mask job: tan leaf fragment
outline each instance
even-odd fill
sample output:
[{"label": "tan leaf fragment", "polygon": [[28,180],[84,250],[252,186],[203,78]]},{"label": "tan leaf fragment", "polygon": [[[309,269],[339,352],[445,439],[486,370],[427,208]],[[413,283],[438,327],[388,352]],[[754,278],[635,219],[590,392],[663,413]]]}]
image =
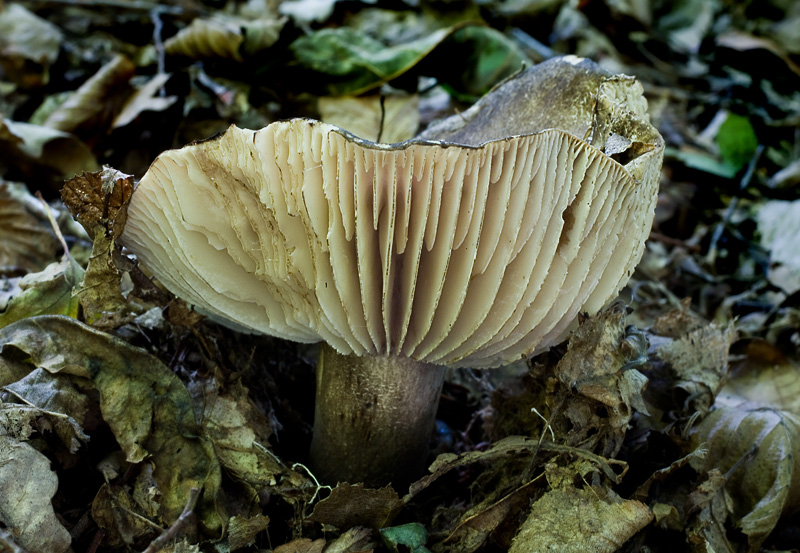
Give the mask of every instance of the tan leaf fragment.
[{"label": "tan leaf fragment", "polygon": [[229,384],[223,393],[214,380],[210,380],[203,385],[199,382],[192,386],[191,391],[196,403],[202,406],[203,433],[212,443],[219,462],[237,478],[259,488],[276,485],[279,476],[286,473],[286,469],[268,449],[272,430],[263,412],[258,409],[249,398],[249,391],[240,383]]},{"label": "tan leaf fragment", "polygon": [[645,504],[634,500],[622,500],[611,493],[598,488],[580,489],[566,488],[549,491],[535,502],[528,517],[513,541],[509,553],[533,553],[558,551],[562,553],[584,553],[588,551],[595,553],[614,553],[632,536],[651,522],[653,515]]},{"label": "tan leaf fragment", "polygon": [[228,544],[232,552],[253,544],[256,535],[266,529],[269,523],[269,518],[261,514],[250,517],[240,516],[233,517],[229,520],[228,527]]},{"label": "tan leaf fragment", "polygon": [[[8,77],[26,87],[40,86],[48,81],[48,67],[57,59],[63,35],[58,27],[31,12],[18,3],[9,3],[4,6],[0,3],[0,62]],[[31,61],[43,67],[40,74],[34,76],[25,62]]]},{"label": "tan leaf fragment", "polygon": [[684,390],[688,395],[687,401],[694,412],[707,413],[717,394],[724,383],[728,370],[728,353],[731,343],[736,339],[736,332],[732,323],[723,329],[715,322],[687,333],[678,339],[658,347],[657,355],[672,367],[675,374],[676,387]]},{"label": "tan leaf fragment", "polygon": [[15,166],[29,172],[39,167],[53,169],[59,176],[70,177],[84,171],[92,171],[98,169],[99,165],[88,146],[73,135],[44,126],[34,125],[0,118],[0,145],[5,147],[0,149],[0,153],[12,159]]},{"label": "tan leaf fragment", "polygon": [[307,520],[329,525],[342,529],[346,529],[356,526],[361,526],[373,528],[381,528],[390,522],[402,506],[402,502],[393,488],[389,486],[379,489],[364,488],[362,484],[351,485],[343,481],[333,489],[328,497],[316,505],[312,514]]},{"label": "tan leaf fragment", "polygon": [[299,538],[275,548],[274,553],[322,553],[326,544],[326,540],[321,538],[313,541],[308,538]]},{"label": "tan leaf fragment", "polygon": [[708,456],[693,461],[692,466],[701,473],[713,470],[720,470],[726,476],[725,489],[732,502],[731,512],[737,525],[748,538],[751,551],[755,551],[774,528],[782,514],[796,511],[800,506],[800,415],[757,403],[744,403],[735,407],[721,407],[712,412],[692,432],[692,444],[698,447],[705,445],[708,449]]},{"label": "tan leaf fragment", "polygon": [[10,531],[16,541],[30,553],[61,553],[69,549],[71,542],[70,534],[59,521],[50,502],[58,487],[58,478],[51,469],[49,459],[25,442],[20,442],[4,434],[0,427],[0,520]]},{"label": "tan leaf fragment", "polygon": [[165,42],[165,49],[168,54],[185,56],[196,59],[219,57],[242,61],[242,53],[251,54],[268,47],[277,41],[280,31],[286,22],[286,18],[267,18],[252,20],[226,15],[220,15],[207,19],[194,19],[192,23]]},{"label": "tan leaf fragment", "polygon": [[136,539],[153,533],[153,528],[146,520],[124,487],[105,484],[100,488],[93,501],[91,509],[92,517],[99,527],[105,531],[108,545],[114,547],[133,544]]},{"label": "tan leaf fragment", "polygon": [[37,272],[54,259],[59,245],[54,235],[26,206],[25,197],[32,199],[25,186],[0,181],[0,269],[20,269],[26,272]]},{"label": "tan leaf fragment", "polygon": [[415,95],[404,96],[392,95],[390,96],[326,97],[319,98],[318,107],[322,121],[344,129],[358,137],[377,142],[396,143],[408,140],[416,135],[419,124],[419,97]]},{"label": "tan leaf fragment", "polygon": [[161,96],[157,95],[162,87],[164,86],[172,74],[160,73],[154,76],[146,83],[140,87],[138,87],[136,91],[126,102],[111,124],[111,128],[114,129],[128,125],[142,113],[146,111],[162,111],[166,109],[176,102],[178,98],[177,96]]},{"label": "tan leaf fragment", "polygon": [[143,350],[70,318],[57,316],[38,316],[19,321],[0,330],[0,347],[10,345],[28,354],[33,365],[54,373],[63,372],[90,379],[99,392],[101,413],[130,462],[137,463],[149,457],[154,466],[153,477],[161,494],[159,517],[170,525],[183,511],[192,488],[202,489],[197,510],[198,520],[209,531],[218,531],[223,523],[223,513],[217,497],[221,483],[221,471],[210,442],[202,437],[192,401],[185,387],[174,373],[157,359]]},{"label": "tan leaf fragment", "polygon": [[94,123],[96,118],[107,119],[111,114],[107,112],[115,106],[112,99],[122,87],[127,87],[128,82],[135,72],[136,66],[123,55],[118,54],[103,66],[71,95],[61,106],[50,114],[44,123],[45,127],[65,132],[74,132],[85,125]]},{"label": "tan leaf fragment", "polygon": [[369,545],[371,540],[372,530],[368,528],[354,527],[344,532],[337,538],[326,546],[325,553],[370,553],[374,550]]}]

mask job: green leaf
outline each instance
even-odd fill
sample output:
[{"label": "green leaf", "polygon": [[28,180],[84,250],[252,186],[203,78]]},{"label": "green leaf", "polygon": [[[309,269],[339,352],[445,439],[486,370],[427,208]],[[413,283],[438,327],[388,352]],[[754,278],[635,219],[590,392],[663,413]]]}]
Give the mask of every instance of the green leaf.
[{"label": "green leaf", "polygon": [[736,173],[749,163],[758,146],[758,139],[748,118],[731,113],[721,125],[715,139],[719,149],[720,155],[724,163],[731,166]]},{"label": "green leaf", "polygon": [[402,545],[408,547],[412,553],[429,553],[429,551],[425,546],[427,539],[427,533],[425,527],[419,523],[409,523],[400,526],[384,528],[379,531],[384,542],[392,551],[398,551],[398,545]]},{"label": "green leaf", "polygon": [[19,293],[11,298],[5,311],[0,314],[0,328],[26,318],[44,314],[56,314],[76,318],[78,314],[79,299],[72,292],[83,282],[84,270],[68,255],[60,262],[52,263],[40,272],[27,274],[19,283]]},{"label": "green leaf", "polygon": [[[460,93],[472,96],[472,100],[486,93],[499,82],[532,63],[516,44],[502,33],[489,27],[477,25],[472,25],[455,30],[444,42],[441,49],[441,63],[437,64],[445,75],[436,75],[441,81],[445,78],[454,89]],[[450,59],[457,59],[458,63],[451,63]],[[438,59],[440,50],[433,55]],[[451,75],[447,79],[448,70]]]},{"label": "green leaf", "polygon": [[152,355],[121,340],[68,317],[44,315],[21,320],[0,330],[0,355],[4,356],[15,350],[24,351],[32,365],[55,374],[69,374],[91,380],[100,395],[100,411],[130,463],[151,462],[159,493],[160,516],[167,525],[173,523],[182,512],[192,487],[203,489],[198,505],[198,519],[209,531],[219,531],[226,518],[217,500],[221,483],[221,470],[211,443],[201,435],[192,400],[185,386],[172,371]]},{"label": "green leaf", "polygon": [[301,37],[293,42],[290,47],[301,64],[312,70],[336,77],[337,81],[328,84],[331,95],[356,95],[389,81],[412,68],[450,33],[452,29],[440,29],[426,36],[410,42],[389,47],[359,31],[346,27],[323,29],[308,36]]}]

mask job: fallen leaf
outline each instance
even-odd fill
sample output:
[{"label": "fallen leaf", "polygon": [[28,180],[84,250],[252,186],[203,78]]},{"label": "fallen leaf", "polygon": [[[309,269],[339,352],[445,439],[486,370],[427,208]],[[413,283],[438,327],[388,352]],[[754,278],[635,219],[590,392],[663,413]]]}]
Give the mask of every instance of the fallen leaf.
[{"label": "fallen leaf", "polygon": [[28,405],[19,405],[8,402],[1,404],[0,412],[16,410],[15,418],[24,419],[20,411],[29,411],[34,425],[43,431],[42,425],[47,424],[55,431],[63,443],[72,453],[76,452],[82,442],[89,442],[89,437],[82,428],[86,414],[89,412],[89,401],[85,394],[78,390],[66,375],[52,375],[41,369],[35,369],[23,378],[4,387],[15,396],[25,401]]},{"label": "fallen leaf", "polygon": [[797,246],[800,239],[800,200],[789,201],[773,200],[764,203],[758,207],[755,217],[761,237],[759,244],[770,252],[770,266],[768,272],[769,280],[788,294],[792,294],[800,290],[800,252]]},{"label": "fallen leaf", "polygon": [[325,553],[370,553],[374,550],[370,546],[372,530],[368,528],[355,527],[348,530],[326,546]]},{"label": "fallen leaf", "polygon": [[0,181],[0,270],[23,270],[27,272],[37,272],[54,259],[58,247],[58,243],[53,233],[26,207],[25,198],[34,199],[24,186]]},{"label": "fallen leaf", "polygon": [[21,320],[0,330],[0,350],[4,353],[11,346],[26,353],[33,365],[54,373],[63,372],[90,379],[99,392],[101,413],[131,463],[151,459],[154,467],[153,476],[161,492],[160,517],[169,524],[175,520],[183,510],[192,487],[203,489],[198,505],[199,520],[211,531],[218,531],[223,525],[222,512],[217,497],[221,483],[220,469],[210,442],[201,437],[195,415],[194,406],[186,389],[175,374],[150,354],[123,341],[67,317],[46,315]]},{"label": "fallen leaf", "polygon": [[111,124],[111,129],[123,127],[129,124],[141,114],[146,111],[163,111],[172,105],[178,100],[178,96],[159,96],[159,92],[169,79],[172,74],[164,73],[159,73],[154,76],[143,85],[137,89],[134,93],[126,102]]},{"label": "fallen leaf", "polygon": [[728,368],[728,354],[731,343],[735,340],[736,332],[732,324],[723,329],[714,322],[686,334],[676,340],[661,345],[657,350],[657,356],[664,360],[671,368],[675,376],[674,388],[683,390],[687,397],[686,412],[694,412],[707,413],[713,403],[727,376]]},{"label": "fallen leaf", "polygon": [[345,27],[323,29],[297,39],[290,46],[299,62],[309,69],[335,77],[334,81],[328,84],[329,92],[334,95],[357,95],[389,81],[407,71],[415,65],[444,39],[453,29],[441,29],[433,32],[426,36],[407,43],[387,47],[382,43],[354,29]]},{"label": "fallen leaf", "polygon": [[204,386],[202,380],[193,384],[190,391],[195,399],[195,403],[202,406],[202,425],[203,433],[211,442],[221,465],[239,479],[258,489],[275,485],[279,477],[288,472],[281,462],[269,451],[269,441],[272,431],[264,414],[250,401],[248,389],[239,383],[229,384],[224,391],[220,390],[214,379],[209,379]]},{"label": "fallen leaf", "polygon": [[344,129],[358,137],[375,142],[394,143],[408,140],[416,135],[419,124],[419,99],[417,95],[403,96],[392,95],[390,96],[333,97],[320,97],[318,104],[321,120]]},{"label": "fallen leaf", "polygon": [[287,18],[276,18],[272,17],[253,19],[247,19],[230,15],[217,15],[206,19],[195,18],[190,25],[165,42],[165,49],[168,54],[185,56],[195,59],[214,57],[228,58],[239,62],[243,61],[242,53],[252,54],[269,47],[276,42]]},{"label": "fallen leaf", "polygon": [[19,290],[11,298],[6,308],[0,315],[0,328],[29,317],[44,314],[57,314],[75,318],[78,314],[78,298],[73,295],[73,291],[83,279],[84,271],[68,254],[61,262],[49,264],[43,271],[36,273],[29,273],[18,282]]},{"label": "fallen leaf", "polygon": [[123,545],[130,546],[139,538],[152,534],[154,530],[140,511],[126,489],[120,486],[112,486],[108,484],[103,484],[96,495],[92,503],[91,510],[92,518],[99,527],[105,531],[108,544],[113,547],[119,547]]},{"label": "fallen leaf", "polygon": [[229,520],[228,527],[228,544],[231,552],[238,550],[253,544],[256,535],[266,529],[269,523],[269,518],[261,514],[250,517],[240,516],[233,517]]},{"label": "fallen leaf", "polygon": [[98,117],[103,122],[109,120],[119,101],[118,97],[120,93],[127,90],[129,80],[135,74],[136,66],[123,55],[118,54],[105,64],[90,78],[82,85],[58,108],[49,115],[43,125],[55,130],[74,133],[88,126],[98,125]]},{"label": "fallen leaf", "polygon": [[127,206],[130,200],[134,186],[134,177],[121,172],[106,165],[101,171],[87,172],[67,180],[61,191],[62,200],[75,218],[84,228],[89,235],[93,235],[97,226],[103,227],[111,237],[116,238],[123,232],[126,216]]},{"label": "fallen leaf", "polygon": [[57,518],[50,501],[58,489],[58,478],[51,469],[49,459],[30,445],[4,434],[0,426],[0,519],[21,546],[30,553],[62,553],[70,548],[71,536]]},{"label": "fallen leaf", "polygon": [[353,485],[346,483],[339,483],[327,498],[318,503],[307,520],[333,526],[340,529],[346,529],[356,526],[362,526],[372,528],[382,528],[394,517],[402,506],[402,502],[393,488],[389,486],[379,489],[364,488],[362,484]]},{"label": "fallen leaf", "polygon": [[88,146],[73,135],[43,126],[35,125],[0,118],[0,159],[4,158],[19,171],[35,175],[38,168],[44,168],[55,172],[60,179],[71,177],[84,171],[93,171],[100,167]]},{"label": "fallen leaf", "polygon": [[325,539],[312,540],[308,538],[300,538],[279,546],[274,549],[274,553],[322,553],[325,547],[326,541]]},{"label": "fallen leaf", "polygon": [[553,371],[561,385],[547,398],[550,405],[563,404],[564,422],[551,421],[557,433],[563,433],[570,445],[580,444],[584,447],[610,457],[615,455],[620,448],[635,408],[646,415],[647,409],[641,394],[648,379],[636,368],[646,362],[646,340],[640,335],[626,336],[624,312],[620,306],[613,306],[595,316],[585,319],[574,332],[570,340],[567,352]]},{"label": "fallen leaf", "polygon": [[[8,77],[27,88],[37,87],[48,82],[49,78],[48,67],[55,62],[58,56],[63,35],[58,27],[29,11],[18,3],[10,3],[4,6],[0,3],[0,62]],[[42,67],[39,72],[32,72],[26,63],[28,60]]]},{"label": "fallen leaf", "polygon": [[529,514],[512,543],[509,553],[532,553],[558,551],[564,553],[582,553],[589,551],[596,553],[612,553],[618,551],[627,540],[651,522],[653,515],[648,506],[636,500],[623,500],[611,492],[594,487],[582,489],[568,488],[550,490],[534,503]]},{"label": "fallen leaf", "polygon": [[708,448],[707,457],[693,461],[692,466],[701,473],[718,470],[725,475],[725,488],[733,503],[732,513],[735,523],[748,538],[751,551],[756,551],[775,526],[782,515],[796,511],[800,506],[800,415],[795,413],[755,403],[743,403],[735,407],[729,406],[717,408],[693,429],[691,436],[692,446]]}]

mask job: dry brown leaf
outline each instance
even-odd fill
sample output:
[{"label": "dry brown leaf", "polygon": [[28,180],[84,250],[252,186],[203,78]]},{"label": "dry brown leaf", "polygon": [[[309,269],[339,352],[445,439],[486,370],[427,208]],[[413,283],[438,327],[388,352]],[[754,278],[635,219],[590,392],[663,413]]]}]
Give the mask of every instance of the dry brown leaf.
[{"label": "dry brown leaf", "polygon": [[318,102],[321,121],[340,127],[361,138],[375,142],[394,143],[408,140],[416,135],[419,124],[419,97],[415,95],[399,96],[329,97],[321,97]]},{"label": "dry brown leaf", "polygon": [[647,381],[646,377],[636,369],[642,362],[646,342],[642,336],[634,333],[626,338],[624,311],[617,305],[583,321],[571,337],[567,352],[553,371],[561,384],[548,399],[548,404],[555,408],[561,405],[568,421],[556,419],[552,422],[556,432],[567,436],[567,443],[571,445],[577,444],[606,456],[614,456],[621,446],[629,422],[635,409],[643,413],[648,413],[641,394]]},{"label": "dry brown leaf", "polygon": [[73,176],[84,171],[92,171],[98,169],[99,165],[89,147],[73,135],[47,127],[19,122],[0,118],[0,159],[4,158],[18,170],[27,174],[36,175],[38,170],[49,169],[53,171],[61,178]]},{"label": "dry brown leaf", "polygon": [[235,551],[253,544],[256,535],[262,531],[266,530],[269,523],[269,518],[261,514],[257,514],[251,517],[239,516],[232,517],[229,521],[228,526],[228,544],[231,552]]},{"label": "dry brown leaf", "polygon": [[623,500],[606,490],[593,487],[585,489],[566,488],[552,490],[535,502],[527,519],[514,539],[509,553],[532,553],[557,551],[561,553],[584,553],[588,551],[595,553],[614,553],[632,536],[651,522],[653,515],[645,504],[634,500]]},{"label": "dry brown leaf", "polygon": [[11,533],[16,541],[30,553],[61,553],[69,549],[71,541],[70,534],[59,521],[50,502],[58,487],[58,478],[51,469],[49,459],[26,442],[21,442],[5,434],[0,425],[0,520]]},{"label": "dry brown leaf", "polygon": [[13,270],[23,270],[27,272],[37,272],[54,259],[58,247],[58,243],[53,233],[27,208],[23,198],[27,196],[32,199],[24,186],[0,181],[0,266],[4,271]]},{"label": "dry brown leaf", "polygon": [[326,543],[325,539],[312,540],[308,538],[299,538],[275,548],[274,553],[322,553]]},{"label": "dry brown leaf", "polygon": [[113,129],[125,126],[129,124],[144,111],[162,111],[166,109],[176,102],[178,98],[177,96],[161,96],[157,95],[162,87],[164,86],[172,74],[160,73],[154,76],[145,84],[137,89],[135,93],[130,97],[112,122],[111,127]]},{"label": "dry brown leaf", "polygon": [[122,88],[127,88],[127,83],[135,72],[136,68],[134,64],[123,55],[118,54],[103,66],[89,79],[82,85],[57,109],[51,113],[44,123],[45,127],[65,132],[74,132],[88,124],[96,123],[95,119],[99,117],[105,120],[111,115],[108,111],[115,108],[113,99]]},{"label": "dry brown leaf", "polygon": [[707,413],[727,377],[728,367],[728,353],[731,343],[735,340],[736,332],[732,324],[723,329],[716,322],[684,334],[681,338],[665,344],[657,349],[657,355],[672,367],[675,377],[675,387],[684,390],[687,396],[687,411],[694,412]]},{"label": "dry brown leaf", "polygon": [[193,20],[191,24],[166,41],[165,48],[168,54],[185,56],[197,59],[201,59],[215,56],[242,61],[242,53],[251,54],[270,46],[277,40],[281,30],[286,22],[286,18],[269,18],[250,20],[228,15],[219,15],[212,18]]},{"label": "dry brown leaf", "polygon": [[118,547],[124,544],[130,546],[136,539],[153,533],[153,528],[146,520],[125,488],[118,486],[111,486],[105,483],[100,489],[93,500],[91,509],[92,517],[99,527],[105,531],[108,544],[113,547]]},{"label": "dry brown leaf", "polygon": [[726,477],[725,489],[732,502],[731,510],[735,523],[748,538],[751,551],[755,551],[774,528],[781,515],[800,509],[800,415],[761,404],[744,403],[734,407],[721,407],[712,412],[693,430],[691,438],[693,446],[708,448],[706,458],[693,460],[692,466],[701,473],[719,469]]},{"label": "dry brown leaf", "polygon": [[[58,27],[34,14],[16,2],[5,6],[0,2],[0,62],[8,77],[26,88],[37,87],[49,81],[48,67],[57,60],[63,35]],[[30,61],[42,67],[39,72],[33,72],[26,62]]]},{"label": "dry brown leaf", "polygon": [[68,180],[61,191],[62,200],[72,214],[84,228],[90,236],[94,235],[96,226],[100,226],[107,230],[110,237],[117,238],[124,229],[126,210],[134,188],[134,177],[107,166],[100,171],[84,173]]},{"label": "dry brown leaf", "polygon": [[402,502],[393,488],[389,486],[379,489],[364,488],[362,484],[351,485],[347,483],[339,483],[331,492],[328,497],[316,505],[312,514],[306,520],[322,523],[342,529],[348,529],[358,525],[371,528],[381,528],[391,521],[402,506]]}]

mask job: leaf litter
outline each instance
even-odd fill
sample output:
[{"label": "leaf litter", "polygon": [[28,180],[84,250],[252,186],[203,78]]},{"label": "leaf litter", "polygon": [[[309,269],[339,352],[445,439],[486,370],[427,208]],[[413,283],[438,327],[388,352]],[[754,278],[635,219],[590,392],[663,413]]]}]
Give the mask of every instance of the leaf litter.
[{"label": "leaf litter", "polygon": [[[744,6],[729,2],[507,2],[399,4],[391,9],[365,4],[330,2],[284,4],[254,0],[225,3],[47,4],[0,2],[0,404],[0,550],[175,551],[538,551],[553,546],[565,551],[753,551],[793,547],[798,524],[798,377],[800,338],[795,208],[800,129],[797,11],[778,2]],[[644,81],[652,119],[669,143],[655,223],[643,261],[619,301],[595,316],[582,318],[570,341],[528,361],[497,370],[452,372],[445,384],[429,472],[406,490],[364,488],[356,483],[323,486],[305,466],[312,418],[314,348],[222,330],[167,293],[116,244],[134,181],[160,151],[220,132],[232,123],[255,129],[281,117],[307,116],[345,123],[358,118],[365,138],[402,141],[435,118],[467,108],[477,97],[517,70],[557,54],[581,54]],[[60,229],[54,229],[31,194],[41,190]],[[84,228],[71,224],[65,205]]]}]

